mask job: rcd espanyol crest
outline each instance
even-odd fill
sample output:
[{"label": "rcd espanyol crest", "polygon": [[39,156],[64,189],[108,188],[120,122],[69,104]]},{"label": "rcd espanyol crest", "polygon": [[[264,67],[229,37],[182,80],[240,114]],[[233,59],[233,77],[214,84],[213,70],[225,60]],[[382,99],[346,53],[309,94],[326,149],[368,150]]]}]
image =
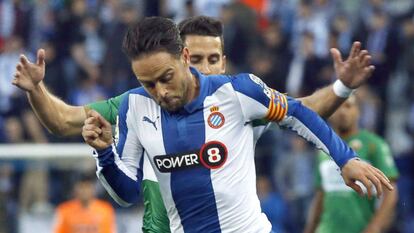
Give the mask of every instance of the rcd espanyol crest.
[{"label": "rcd espanyol crest", "polygon": [[208,121],[208,125],[212,128],[217,129],[223,126],[225,122],[225,119],[222,113],[219,112],[219,107],[215,106],[214,106],[210,108],[210,112],[211,112],[207,120]]}]

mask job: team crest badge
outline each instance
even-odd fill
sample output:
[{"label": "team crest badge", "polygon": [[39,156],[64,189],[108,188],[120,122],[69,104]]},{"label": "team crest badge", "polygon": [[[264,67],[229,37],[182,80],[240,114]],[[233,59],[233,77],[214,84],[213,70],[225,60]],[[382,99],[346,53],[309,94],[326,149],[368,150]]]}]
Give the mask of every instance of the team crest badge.
[{"label": "team crest badge", "polygon": [[225,119],[222,113],[219,112],[219,107],[215,106],[214,106],[210,108],[210,112],[211,112],[208,118],[208,124],[211,128],[216,129],[217,129],[223,126],[225,122]]}]

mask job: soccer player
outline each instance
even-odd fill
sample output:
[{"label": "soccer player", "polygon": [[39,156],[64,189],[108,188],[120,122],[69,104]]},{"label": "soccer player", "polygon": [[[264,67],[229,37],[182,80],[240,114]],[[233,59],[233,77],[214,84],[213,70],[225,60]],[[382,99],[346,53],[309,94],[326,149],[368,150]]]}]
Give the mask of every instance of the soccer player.
[{"label": "soccer player", "polygon": [[[394,212],[398,196],[397,190],[391,191],[385,190],[380,200],[368,199],[363,196],[359,196],[343,182],[337,167],[329,158],[326,154],[320,153],[318,157],[317,175],[316,184],[318,189],[313,199],[306,228],[304,232],[309,233],[317,232],[320,233],[373,233],[386,232],[392,222]],[[350,97],[330,118],[333,127],[340,136],[356,151],[360,158],[378,168],[391,180],[391,184],[395,187],[395,182],[398,176],[398,172],[387,144],[383,139],[376,135],[358,127],[359,111],[357,100],[355,97]]]},{"label": "soccer player", "polygon": [[260,211],[260,205],[255,190],[255,173],[253,157],[254,146],[252,121],[263,119],[276,122],[281,126],[292,129],[332,156],[342,171],[343,176],[347,183],[357,191],[361,191],[353,181],[360,180],[368,189],[368,196],[372,196],[371,187],[375,186],[378,191],[378,195],[382,195],[382,184],[392,191],[388,180],[379,170],[357,159],[355,154],[325,123],[320,117],[297,101],[269,88],[257,77],[251,74],[241,74],[233,76],[218,75],[206,77],[190,66],[190,56],[188,48],[184,47],[175,24],[169,19],[158,17],[151,17],[143,20],[127,32],[123,47],[131,62],[133,70],[139,81],[144,86],[129,91],[122,101],[119,108],[119,139],[117,146],[113,145],[111,126],[100,114],[94,111],[89,112],[82,133],[86,142],[96,149],[96,158],[98,162],[98,175],[107,190],[116,201],[123,204],[133,203],[138,200],[143,173],[142,161],[146,160],[151,163],[160,185],[160,189],[170,222],[171,232],[270,232],[271,226],[267,219]]},{"label": "soccer player", "polygon": [[[44,53],[41,49],[38,54],[38,60],[36,64],[29,63],[26,58],[22,56],[21,63],[17,67],[17,75],[14,84],[25,90],[34,110],[41,121],[52,133],[63,136],[67,136],[80,134],[82,126],[88,112],[92,109],[97,111],[114,126],[120,101],[126,94],[115,97],[108,100],[90,104],[86,106],[69,106],[48,92],[42,81],[44,76],[45,65],[43,59]],[[203,16],[197,16],[182,21],[179,26],[181,37],[190,52],[190,64],[205,74],[221,74],[225,72],[224,42],[222,36],[222,26],[221,22],[212,18]],[[341,81],[337,81],[334,85],[321,89],[312,95],[301,99],[302,103],[326,118],[345,100],[351,89],[356,88],[366,81],[372,71],[369,61],[370,56],[364,50],[360,52],[360,42],[355,42],[350,54],[358,54],[353,59],[351,55],[346,61],[342,61],[339,53],[336,49],[332,50],[337,75]],[[142,184],[145,210],[143,225],[144,232],[169,232],[168,218],[162,202],[155,176],[148,162],[144,162],[144,176]],[[268,124],[262,124],[255,128],[255,141],[258,138]]]},{"label": "soccer player", "polygon": [[100,233],[115,233],[116,231],[115,211],[109,202],[96,199],[95,194],[95,178],[92,176],[84,174],[79,177],[74,186],[74,198],[58,205],[56,212],[56,216],[54,228],[54,233],[77,233],[81,232]]}]

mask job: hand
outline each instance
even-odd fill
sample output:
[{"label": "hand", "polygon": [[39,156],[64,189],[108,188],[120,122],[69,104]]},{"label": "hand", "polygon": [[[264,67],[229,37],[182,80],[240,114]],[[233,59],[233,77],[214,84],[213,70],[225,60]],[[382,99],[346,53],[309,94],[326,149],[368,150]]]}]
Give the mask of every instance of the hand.
[{"label": "hand", "polygon": [[372,196],[372,186],[374,185],[377,191],[377,197],[379,198],[382,194],[382,185],[383,185],[392,192],[393,188],[388,178],[378,169],[367,163],[357,159],[350,159],[342,168],[342,176],[346,184],[357,192],[362,196],[364,195],[363,191],[360,186],[354,182],[359,181],[366,187],[368,193],[368,197],[371,198]]},{"label": "hand", "polygon": [[381,231],[380,227],[376,226],[369,224],[371,225],[369,225],[364,229],[363,233],[381,233]]},{"label": "hand", "polygon": [[110,123],[103,118],[99,113],[93,110],[90,110],[87,115],[89,117],[85,121],[84,125],[82,129],[82,135],[86,143],[88,144],[97,150],[101,150],[107,148],[111,145],[113,141],[112,134],[112,129]]},{"label": "hand", "polygon": [[16,70],[12,84],[15,85],[21,89],[29,92],[35,89],[36,86],[44,79],[45,73],[45,52],[43,49],[39,49],[37,53],[37,59],[36,63],[31,63],[24,54],[20,55],[20,62],[16,66]]},{"label": "hand", "polygon": [[371,56],[366,49],[361,51],[361,42],[354,42],[351,49],[350,53],[347,59],[343,62],[341,54],[339,50],[332,47],[330,51],[334,62],[334,66],[337,77],[348,87],[352,89],[356,89],[366,82],[373,72],[375,68],[371,63]]}]

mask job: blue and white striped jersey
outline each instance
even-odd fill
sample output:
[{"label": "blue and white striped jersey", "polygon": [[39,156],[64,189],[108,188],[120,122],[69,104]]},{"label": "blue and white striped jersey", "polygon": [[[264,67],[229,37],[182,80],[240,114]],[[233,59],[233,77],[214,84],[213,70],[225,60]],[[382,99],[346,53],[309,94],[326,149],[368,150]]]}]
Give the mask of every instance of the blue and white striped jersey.
[{"label": "blue and white striped jersey", "polygon": [[194,69],[190,69],[201,85],[199,96],[176,113],[170,113],[162,109],[143,88],[132,89],[119,108],[119,141],[117,145],[98,152],[98,177],[112,197],[121,205],[128,205],[137,201],[143,173],[142,163],[145,158],[154,168],[170,221],[171,232],[261,232],[268,233],[272,230],[270,223],[261,211],[256,191],[256,179],[254,161],[254,147],[255,143],[251,121],[259,119],[265,119],[276,122],[281,126],[295,131],[331,156],[340,167],[356,155],[326,124],[319,116],[295,100],[267,87],[259,78],[251,74],[241,74],[233,76],[220,75],[205,77]]}]

